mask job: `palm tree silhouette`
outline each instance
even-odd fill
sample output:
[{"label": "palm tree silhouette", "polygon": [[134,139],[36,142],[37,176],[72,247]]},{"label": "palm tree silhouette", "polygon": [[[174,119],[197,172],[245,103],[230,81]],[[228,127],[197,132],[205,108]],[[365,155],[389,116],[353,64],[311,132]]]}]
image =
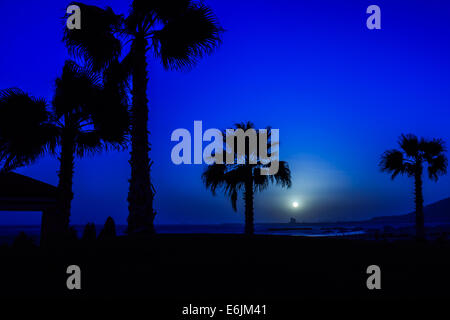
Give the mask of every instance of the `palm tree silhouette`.
[{"label": "palm tree silhouette", "polygon": [[[255,155],[249,146],[249,140],[246,138],[245,154],[243,155],[244,159],[244,164],[237,164],[237,159],[239,156],[234,147],[234,164],[226,164],[226,151],[221,155],[216,155],[223,158],[224,164],[215,163],[207,167],[202,175],[202,179],[206,187],[215,195],[217,189],[221,188],[225,195],[229,196],[234,211],[237,211],[237,200],[239,191],[243,191],[244,195],[243,197],[245,204],[245,234],[250,235],[254,234],[254,193],[257,191],[264,191],[271,183],[275,183],[287,188],[291,188],[291,173],[287,162],[283,161],[279,161],[279,169],[277,173],[273,175],[261,175],[261,169],[270,167],[271,163],[262,163],[257,150]],[[241,129],[244,131],[255,128],[252,122],[240,123],[235,125],[236,129]],[[271,141],[270,128],[267,128],[268,135],[267,146],[269,156],[271,152],[270,143]],[[250,159],[256,159],[256,164],[252,164]],[[226,143],[226,132],[224,135],[224,143]],[[256,144],[259,146],[259,136]]]},{"label": "palm tree silhouette", "polygon": [[120,55],[122,48],[119,36],[125,35],[131,41],[130,50],[121,63],[131,77],[132,86],[131,129],[131,175],[128,198],[129,207],[128,232],[154,232],[153,221],[156,214],[153,208],[154,189],[150,177],[151,161],[149,157],[148,107],[147,88],[148,84],[147,53],[153,52],[167,70],[189,70],[204,56],[211,53],[220,42],[221,29],[211,9],[202,3],[189,0],[161,0],[155,1],[133,0],[129,17],[117,16],[110,8],[104,9],[75,2],[81,9],[83,16],[80,30],[65,30],[64,41],[74,54],[91,62],[95,69],[103,68]]},{"label": "palm tree silhouette", "polygon": [[116,84],[107,80],[102,81],[101,75],[87,68],[83,68],[71,61],[67,61],[63,69],[62,76],[56,80],[56,90],[52,103],[52,108],[48,108],[47,103],[44,99],[38,99],[31,96],[19,89],[8,89],[0,92],[0,158],[4,163],[2,170],[12,170],[20,166],[30,164],[46,153],[58,155],[60,164],[58,175],[59,179],[58,188],[59,193],[57,207],[60,218],[60,229],[61,233],[65,232],[68,228],[73,193],[72,191],[75,157],[81,158],[108,148],[121,148],[126,145],[126,134],[128,130],[128,114],[126,98]]},{"label": "palm tree silhouette", "polygon": [[422,178],[424,165],[428,164],[428,175],[431,180],[437,181],[438,177],[447,173],[448,160],[445,154],[446,150],[444,141],[440,139],[427,140],[411,134],[401,135],[398,143],[401,150],[394,149],[384,152],[381,159],[380,166],[382,171],[392,173],[391,178],[394,179],[400,174],[415,178],[415,192],[416,236],[418,240],[425,240],[423,204],[423,190],[422,186],[423,182]]}]

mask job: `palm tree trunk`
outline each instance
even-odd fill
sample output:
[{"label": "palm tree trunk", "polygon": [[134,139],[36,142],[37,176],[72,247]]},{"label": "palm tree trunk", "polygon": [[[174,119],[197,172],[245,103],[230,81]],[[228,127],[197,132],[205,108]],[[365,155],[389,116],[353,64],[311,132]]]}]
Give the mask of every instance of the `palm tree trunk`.
[{"label": "palm tree trunk", "polygon": [[254,233],[254,208],[253,206],[254,198],[253,179],[248,179],[248,180],[245,184],[244,198],[245,204],[245,234],[248,235],[253,235]]},{"label": "palm tree trunk", "polygon": [[153,208],[153,203],[154,193],[150,178],[150,163],[149,154],[150,148],[148,140],[148,114],[147,83],[148,85],[146,54],[147,50],[147,41],[143,35],[137,35],[133,43],[134,63],[132,74],[132,87],[131,130],[131,157],[130,161],[131,169],[131,177],[129,186],[128,201],[129,205],[128,228],[128,232],[132,233],[139,232],[154,233],[153,222],[155,215]]},{"label": "palm tree trunk", "polygon": [[422,173],[423,169],[421,163],[417,165],[415,176],[415,196],[416,218],[416,236],[419,241],[423,241],[425,239],[424,220],[423,204],[422,179]]},{"label": "palm tree trunk", "polygon": [[73,193],[72,188],[73,184],[75,145],[74,136],[68,132],[62,134],[61,141],[60,168],[58,174],[59,179],[58,186],[58,198],[57,209],[59,218],[57,223],[58,227],[58,233],[65,234],[68,229],[71,211],[71,202],[73,198]]}]

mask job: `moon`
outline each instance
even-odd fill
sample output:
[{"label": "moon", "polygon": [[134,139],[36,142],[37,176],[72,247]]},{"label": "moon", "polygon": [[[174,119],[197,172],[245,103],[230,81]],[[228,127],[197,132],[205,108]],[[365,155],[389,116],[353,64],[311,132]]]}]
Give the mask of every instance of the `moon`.
[{"label": "moon", "polygon": [[295,202],[292,202],[292,207],[294,208],[298,208],[299,207],[299,203],[297,201],[293,201]]}]

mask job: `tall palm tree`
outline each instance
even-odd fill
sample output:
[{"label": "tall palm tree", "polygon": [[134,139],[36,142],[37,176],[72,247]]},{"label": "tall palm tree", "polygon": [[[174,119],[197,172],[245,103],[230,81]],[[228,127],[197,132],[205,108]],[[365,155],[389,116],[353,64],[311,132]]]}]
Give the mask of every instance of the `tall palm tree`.
[{"label": "tall palm tree", "polygon": [[[223,164],[214,163],[208,166],[202,174],[202,178],[205,185],[215,195],[217,189],[221,188],[224,193],[230,198],[234,212],[237,211],[238,192],[243,191],[243,197],[245,205],[245,234],[252,235],[254,232],[254,192],[265,190],[271,183],[275,183],[287,188],[291,188],[291,173],[287,162],[283,161],[279,161],[279,169],[277,173],[273,175],[261,175],[261,169],[270,167],[272,163],[262,163],[257,151],[255,155],[249,145],[249,141],[247,138],[244,155],[238,155],[237,148],[234,148],[234,164],[226,164],[226,152],[221,155],[215,155],[223,158]],[[246,123],[240,123],[235,125],[236,129],[242,129],[244,132],[255,127],[250,121]],[[271,143],[270,128],[267,128],[268,136],[268,144],[267,148],[269,156],[271,152]],[[238,164],[237,159],[242,156],[244,164]],[[255,159],[255,165],[249,159]],[[224,144],[226,144],[226,138],[227,134],[225,134]],[[256,144],[259,146],[259,136]]]},{"label": "tall palm tree", "polygon": [[58,175],[59,179],[57,208],[59,216],[59,232],[64,233],[68,227],[73,194],[72,189],[75,158],[98,152],[106,148],[120,148],[126,144],[126,134],[128,130],[128,112],[126,102],[126,98],[112,81],[103,81],[100,75],[89,69],[83,68],[71,61],[67,61],[63,69],[62,76],[56,80],[56,91],[50,109],[45,99],[37,99],[18,89],[10,89],[0,92],[0,158],[4,163],[2,170],[11,170],[23,165],[30,164],[46,153],[55,154],[59,157],[60,165]]},{"label": "tall palm tree", "polygon": [[446,150],[444,141],[440,139],[436,139],[428,140],[411,134],[401,135],[398,143],[401,150],[393,149],[384,152],[381,158],[380,166],[382,171],[391,173],[391,178],[395,179],[399,174],[414,178],[415,187],[414,191],[415,199],[416,229],[416,236],[418,240],[425,240],[423,204],[423,190],[422,186],[423,182],[422,178],[424,166],[428,165],[428,175],[431,180],[437,181],[439,177],[447,173],[448,160],[445,154]]},{"label": "tall palm tree", "polygon": [[75,55],[92,62],[95,68],[101,69],[117,58],[121,51],[119,35],[125,35],[131,42],[129,51],[122,63],[131,76],[132,87],[131,130],[131,175],[128,198],[129,206],[128,231],[154,233],[153,222],[156,213],[153,208],[154,189],[150,177],[151,161],[149,157],[148,106],[147,88],[148,83],[147,57],[151,51],[154,57],[160,60],[166,70],[189,70],[204,56],[211,53],[220,42],[221,29],[211,9],[202,3],[189,0],[134,0],[131,4],[131,13],[125,18],[115,15],[110,8],[104,9],[75,2],[81,9],[83,16],[80,30],[65,30],[64,40]]}]

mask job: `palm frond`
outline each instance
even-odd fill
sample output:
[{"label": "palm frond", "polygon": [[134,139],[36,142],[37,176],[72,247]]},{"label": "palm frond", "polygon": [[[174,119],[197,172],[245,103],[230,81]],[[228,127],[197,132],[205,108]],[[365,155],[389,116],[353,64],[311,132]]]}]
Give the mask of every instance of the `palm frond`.
[{"label": "palm frond", "polygon": [[262,175],[261,172],[261,168],[255,168],[254,173],[254,183],[256,190],[258,190],[260,192],[266,189],[271,181],[269,177],[271,176],[267,175]]},{"label": "palm frond", "polygon": [[214,195],[215,195],[217,188],[222,186],[226,181],[225,173],[226,171],[226,166],[223,164],[212,164],[214,165],[207,166],[204,171],[202,175],[202,179],[207,189],[210,189],[213,194]]},{"label": "palm frond", "polygon": [[447,149],[445,143],[442,139],[433,139],[431,140],[426,140],[422,141],[421,145],[421,149],[423,153],[424,158],[427,160],[440,155],[447,152]]},{"label": "palm frond", "polygon": [[211,9],[202,3],[197,3],[191,2],[188,7],[177,15],[171,17],[164,22],[164,27],[160,30],[153,31],[152,44],[156,56],[160,58],[165,69],[182,70],[188,70],[195,66],[200,59],[207,55],[211,54],[214,50],[221,42],[221,34],[223,30],[219,25],[218,21]]},{"label": "palm frond", "polygon": [[100,135],[95,131],[82,131],[77,134],[75,145],[75,154],[80,158],[82,158],[89,155],[93,155],[100,152],[104,149],[104,145]]},{"label": "palm frond", "polygon": [[382,172],[388,172],[392,174],[390,178],[395,179],[399,174],[403,174],[407,172],[407,169],[404,160],[403,154],[401,151],[394,149],[384,152],[379,165]]},{"label": "palm frond", "polygon": [[192,0],[133,0],[131,7],[131,11],[130,16],[148,16],[155,15],[161,22],[165,22],[169,20],[177,17],[183,13],[188,9],[191,4]]},{"label": "palm frond", "polygon": [[93,101],[100,93],[102,89],[102,75],[88,67],[81,67],[73,61],[69,60],[64,64],[62,75],[55,82],[56,89],[52,104],[54,112],[58,118],[65,114],[77,112],[77,113],[86,112],[89,101]]},{"label": "palm frond", "polygon": [[149,29],[154,23],[166,23],[170,20],[178,17],[190,7],[191,0],[154,0],[150,1],[146,0],[133,0],[130,13],[126,20],[126,24],[128,31],[132,34],[140,30]]},{"label": "palm frond", "polygon": [[[103,70],[113,61],[120,56],[121,50],[121,41],[115,36],[122,30],[123,21],[123,17],[114,13],[114,11],[110,8],[103,9],[98,7],[77,2],[72,2],[71,5],[76,5],[80,7],[82,15],[81,18],[81,29],[69,30],[65,25],[64,30],[63,40],[72,55],[77,58],[82,60],[92,66],[93,70],[98,71]],[[66,15],[64,21],[69,17]]]},{"label": "palm frond", "polygon": [[414,157],[418,155],[419,154],[422,141],[416,136],[412,134],[401,134],[400,138],[398,143],[401,149],[404,150],[405,154],[410,157]]},{"label": "palm frond", "polygon": [[235,212],[237,211],[237,202],[238,194],[236,189],[232,189],[230,193],[229,194],[230,200],[232,204],[232,207]]},{"label": "palm frond", "polygon": [[292,186],[291,173],[288,163],[285,161],[279,161],[278,167],[278,171],[273,175],[261,175],[261,168],[268,168],[273,164],[271,163],[264,164],[255,169],[254,178],[255,186],[258,191],[263,191],[272,183],[279,185],[284,188],[289,188]]},{"label": "palm frond", "polygon": [[428,161],[429,167],[428,165],[428,170],[429,178],[432,180],[437,181],[439,177],[440,176],[444,175],[447,173],[448,161],[447,157],[443,154],[440,154],[437,156],[429,159]]},{"label": "palm frond", "polygon": [[273,179],[276,184],[280,185],[284,188],[290,188],[292,185],[291,176],[291,172],[288,163],[285,161],[279,161],[279,167],[278,172],[274,175],[270,175],[271,179]]},{"label": "palm frond", "polygon": [[106,144],[115,148],[124,148],[128,142],[127,137],[130,127],[129,102],[126,80],[125,72],[120,64],[113,64],[108,69],[104,78],[104,84],[102,89],[95,98],[91,101],[91,105],[89,109],[94,127]]},{"label": "palm frond", "polygon": [[51,116],[47,109],[47,104],[44,99],[36,98],[31,96],[19,89],[14,88],[1,91],[0,94],[0,160],[4,163],[3,170],[11,170],[21,166],[31,164],[44,154],[54,150],[58,140],[59,133],[58,129],[51,121]]}]

